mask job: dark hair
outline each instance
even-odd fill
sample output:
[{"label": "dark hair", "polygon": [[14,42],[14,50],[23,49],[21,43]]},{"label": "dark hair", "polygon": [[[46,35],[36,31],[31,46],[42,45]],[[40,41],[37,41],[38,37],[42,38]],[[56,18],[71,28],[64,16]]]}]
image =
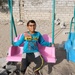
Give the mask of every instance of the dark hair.
[{"label": "dark hair", "polygon": [[29,24],[30,23],[34,23],[36,26],[36,22],[33,20],[29,20],[27,23],[27,27]]}]

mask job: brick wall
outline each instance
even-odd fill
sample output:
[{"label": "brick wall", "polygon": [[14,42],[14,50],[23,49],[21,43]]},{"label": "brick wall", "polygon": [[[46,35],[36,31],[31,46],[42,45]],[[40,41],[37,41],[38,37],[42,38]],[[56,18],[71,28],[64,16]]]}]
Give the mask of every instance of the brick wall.
[{"label": "brick wall", "polygon": [[[18,21],[20,18],[24,21],[31,19],[40,20],[50,20],[51,22],[51,20],[52,16],[51,18],[52,10],[52,0],[20,0],[21,2],[20,1],[21,10],[19,10],[19,0],[15,0],[17,1],[14,0],[13,13],[14,13],[14,17],[15,21]],[[55,4],[56,8],[56,18],[58,18],[66,22],[69,22],[73,16],[74,1],[75,1],[75,0],[60,0],[56,0],[56,6]],[[0,19],[3,19],[1,18],[6,19],[8,18],[9,19],[8,15],[9,17],[9,12],[8,14],[2,13],[0,11]],[[20,15],[19,11],[21,11],[21,13]],[[20,16],[21,14],[21,17]]]},{"label": "brick wall", "polygon": [[70,21],[73,16],[74,6],[74,2],[75,0],[56,0],[56,18],[58,18],[62,19],[62,20],[67,22]]},{"label": "brick wall", "polygon": [[19,15],[20,17],[19,12],[19,0],[14,0],[13,10],[14,18],[17,22],[20,18]]},{"label": "brick wall", "polygon": [[51,0],[25,0],[24,8],[25,14],[25,16],[24,16],[26,20],[31,19],[35,19],[38,20],[36,19],[41,20],[50,20],[51,18],[51,11],[52,7],[51,4]]},{"label": "brick wall", "polygon": [[[24,6],[24,10],[25,14],[24,12],[25,16],[24,15],[25,19],[26,20],[32,19],[45,20],[51,20],[52,16],[51,18],[52,10],[52,0],[23,0],[25,1]],[[56,18],[62,19],[61,20],[66,22],[70,21],[73,16],[74,0],[63,0],[65,1],[61,0],[56,0],[56,5],[55,3],[56,11]]]}]

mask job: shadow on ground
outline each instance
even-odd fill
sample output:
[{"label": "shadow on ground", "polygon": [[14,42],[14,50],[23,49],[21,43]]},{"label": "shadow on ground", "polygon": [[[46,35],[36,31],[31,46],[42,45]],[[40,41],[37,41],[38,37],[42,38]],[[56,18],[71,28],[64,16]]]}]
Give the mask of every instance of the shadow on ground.
[{"label": "shadow on ground", "polygon": [[58,48],[59,44],[57,44],[55,45],[55,49],[56,53],[55,51],[56,59],[57,59],[56,63],[47,63],[45,62],[44,66],[48,65],[48,73],[49,75],[52,71],[52,67],[55,65],[56,65],[60,63],[65,59],[66,59],[66,50],[65,52],[64,48]]}]

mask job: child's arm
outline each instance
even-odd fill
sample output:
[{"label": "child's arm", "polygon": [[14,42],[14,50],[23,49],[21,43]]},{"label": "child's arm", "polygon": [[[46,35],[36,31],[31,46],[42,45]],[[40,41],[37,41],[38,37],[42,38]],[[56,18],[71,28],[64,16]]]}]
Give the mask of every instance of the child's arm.
[{"label": "child's arm", "polygon": [[13,42],[13,45],[16,46],[20,46],[24,41],[24,34],[22,34],[22,35],[18,41],[17,42]]},{"label": "child's arm", "polygon": [[42,45],[44,46],[48,46],[48,47],[52,46],[52,43],[50,42],[45,41],[41,34],[40,34],[38,42]]}]

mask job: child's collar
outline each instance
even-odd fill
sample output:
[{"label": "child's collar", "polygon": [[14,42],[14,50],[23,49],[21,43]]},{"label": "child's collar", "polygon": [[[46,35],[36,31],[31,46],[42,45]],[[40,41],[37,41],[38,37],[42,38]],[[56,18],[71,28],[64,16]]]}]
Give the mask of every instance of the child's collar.
[{"label": "child's collar", "polygon": [[26,31],[31,35],[35,34],[36,30],[34,33],[30,33],[30,31]]}]

